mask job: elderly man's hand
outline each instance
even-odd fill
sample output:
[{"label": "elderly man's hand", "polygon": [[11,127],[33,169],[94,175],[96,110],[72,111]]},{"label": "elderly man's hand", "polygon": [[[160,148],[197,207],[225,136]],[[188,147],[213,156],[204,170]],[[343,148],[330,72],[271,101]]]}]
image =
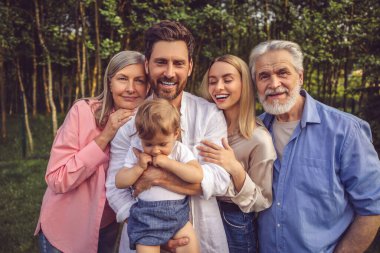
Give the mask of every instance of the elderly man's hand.
[{"label": "elderly man's hand", "polygon": [[161,249],[165,251],[163,252],[169,252],[174,253],[176,252],[176,248],[184,246],[188,244],[189,242],[189,238],[187,237],[181,237],[183,238],[174,239],[170,239],[165,245],[161,245]]},{"label": "elderly man's hand", "polygon": [[134,197],[138,196],[140,193],[150,188],[159,184],[160,179],[164,179],[166,177],[167,173],[161,169],[153,166],[149,166],[134,184],[134,191],[133,193]]}]

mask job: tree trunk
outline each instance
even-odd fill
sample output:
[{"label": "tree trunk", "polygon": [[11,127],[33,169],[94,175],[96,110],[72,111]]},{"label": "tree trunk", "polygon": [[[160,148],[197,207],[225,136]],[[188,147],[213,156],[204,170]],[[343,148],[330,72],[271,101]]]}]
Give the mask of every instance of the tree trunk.
[{"label": "tree trunk", "polygon": [[27,136],[28,144],[28,148],[29,154],[33,154],[34,150],[34,143],[31,130],[30,128],[28,112],[27,103],[27,98],[25,94],[24,85],[22,79],[19,61],[17,58],[16,62],[16,66],[17,76],[21,93],[23,102],[23,106],[24,118],[25,128]]},{"label": "tree trunk", "polygon": [[6,102],[5,91],[5,75],[4,66],[3,49],[1,45],[0,46],[0,91],[1,111],[1,120],[2,118],[1,125],[1,136],[4,140],[5,139],[7,135],[6,122],[6,110],[5,106]]},{"label": "tree trunk", "polygon": [[96,37],[95,44],[95,60],[94,73],[93,80],[94,78],[91,94],[91,96],[94,96],[96,91],[98,94],[100,89],[102,85],[101,78],[102,68],[101,64],[100,49],[100,31],[99,26],[100,28],[99,19],[99,13],[98,0],[94,0],[95,6],[95,39]]},{"label": "tree trunk", "polygon": [[63,113],[64,113],[65,109],[64,105],[65,87],[63,79],[63,75],[64,71],[62,67],[63,66],[58,66],[58,70],[59,69],[57,81],[58,85],[58,90],[57,88],[58,94],[58,99],[60,108],[60,112]]},{"label": "tree trunk", "polygon": [[265,0],[265,4],[264,9],[265,7],[264,14],[265,30],[267,36],[267,40],[270,40],[271,39],[270,32],[270,25],[268,19],[269,8],[269,4],[267,0]]},{"label": "tree trunk", "polygon": [[50,53],[45,43],[40,24],[40,18],[38,0],[34,0],[35,8],[36,22],[36,26],[40,43],[45,55],[47,63],[48,85],[48,96],[52,114],[52,125],[53,135],[54,137],[57,131],[57,117],[56,108],[53,97],[53,88],[52,71],[52,67]]},{"label": "tree trunk", "polygon": [[346,57],[344,65],[344,91],[342,104],[343,110],[344,111],[346,112],[347,110],[347,97],[348,79],[348,56],[349,52],[348,51],[348,47],[346,50]]},{"label": "tree trunk", "polygon": [[43,84],[44,90],[44,94],[45,102],[46,112],[47,114],[51,113],[51,110],[49,102],[48,93],[48,86],[46,66],[44,64],[42,67]]},{"label": "tree trunk", "polygon": [[359,100],[358,104],[359,108],[362,108],[362,104],[363,98],[365,94],[366,80],[367,73],[366,68],[367,67],[363,67],[362,73],[361,84],[361,88],[359,92],[360,92]]},{"label": "tree trunk", "polygon": [[32,95],[32,116],[35,117],[37,113],[37,62],[36,49],[34,41],[33,40],[32,47],[32,57],[33,65],[32,84],[32,88],[33,86]]},{"label": "tree trunk", "polygon": [[85,21],[84,4],[82,1],[80,1],[79,6],[80,14],[82,25],[82,42],[81,40],[82,46],[82,62],[81,66],[80,83],[80,87],[81,97],[84,97],[85,95],[85,85],[86,65],[86,59],[87,57],[85,41],[86,43],[86,25]]},{"label": "tree trunk", "polygon": [[80,91],[79,87],[81,87],[81,50],[80,46],[79,27],[79,5],[79,1],[77,1],[76,18],[75,25],[76,33],[75,31],[76,37],[76,60],[76,70],[75,81],[76,79],[75,86],[75,100],[77,100],[79,96],[79,91]]},{"label": "tree trunk", "polygon": [[318,98],[322,97],[321,96],[321,72],[320,74],[321,70],[320,71],[321,67],[320,63],[317,63],[317,78],[316,76],[317,80],[317,90]]}]

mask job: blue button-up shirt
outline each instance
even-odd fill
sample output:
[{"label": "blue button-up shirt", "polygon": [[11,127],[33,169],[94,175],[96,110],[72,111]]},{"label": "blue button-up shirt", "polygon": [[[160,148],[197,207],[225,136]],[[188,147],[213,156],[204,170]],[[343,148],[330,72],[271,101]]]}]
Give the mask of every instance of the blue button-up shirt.
[{"label": "blue button-up shirt", "polygon": [[[274,164],[273,193],[273,206],[259,214],[259,231],[260,253],[269,253],[282,252],[289,253],[312,252],[332,252],[342,235],[350,225],[356,215],[373,215],[380,214],[380,164],[378,156],[373,146],[371,132],[368,123],[350,114],[342,112],[319,102],[313,99],[306,91],[302,90],[300,94],[306,98],[301,120],[284,149],[282,160],[277,159]],[[265,113],[260,117],[273,136],[272,130],[273,115]]]}]

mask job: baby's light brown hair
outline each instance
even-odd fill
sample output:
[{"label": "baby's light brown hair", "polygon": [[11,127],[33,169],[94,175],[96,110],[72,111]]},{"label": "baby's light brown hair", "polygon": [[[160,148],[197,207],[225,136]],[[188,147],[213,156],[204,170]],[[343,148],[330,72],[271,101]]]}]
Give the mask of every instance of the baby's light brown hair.
[{"label": "baby's light brown hair", "polygon": [[135,124],[137,133],[140,138],[144,140],[149,140],[154,138],[157,133],[161,133],[164,135],[169,135],[176,132],[180,130],[180,116],[177,108],[167,101],[167,100],[159,98],[154,98],[156,99],[147,100],[139,107],[135,119]]}]

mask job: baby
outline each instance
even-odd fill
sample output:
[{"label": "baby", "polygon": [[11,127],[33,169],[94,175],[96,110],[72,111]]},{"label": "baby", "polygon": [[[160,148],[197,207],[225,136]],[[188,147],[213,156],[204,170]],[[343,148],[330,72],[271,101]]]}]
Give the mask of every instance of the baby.
[{"label": "baby", "polygon": [[[176,139],[180,136],[180,116],[178,110],[165,99],[146,100],[138,109],[135,119],[136,132],[140,138],[143,152],[138,151],[135,147],[131,147],[127,155],[124,166],[116,175],[116,188],[128,188],[135,183],[149,165],[155,166],[174,174],[183,180],[190,183],[200,183],[203,178],[203,171],[190,149]],[[138,253],[160,252],[160,245],[165,244],[169,239],[174,238],[189,237],[189,243],[185,246],[177,248],[176,252],[186,252],[190,253],[199,252],[199,245],[193,228],[189,220],[189,204],[188,197],[157,186],[153,186],[137,196],[138,201],[131,207],[127,230],[131,249],[136,249]]]}]

